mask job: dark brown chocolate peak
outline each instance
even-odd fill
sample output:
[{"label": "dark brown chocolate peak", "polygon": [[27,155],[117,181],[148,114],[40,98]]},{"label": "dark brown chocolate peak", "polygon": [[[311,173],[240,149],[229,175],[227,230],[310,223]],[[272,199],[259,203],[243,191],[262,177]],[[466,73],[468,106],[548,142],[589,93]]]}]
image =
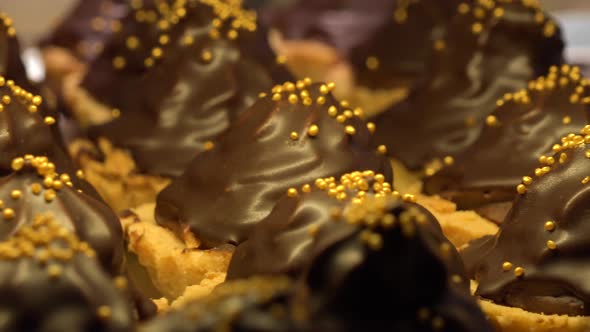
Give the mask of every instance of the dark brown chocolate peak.
[{"label": "dark brown chocolate peak", "polygon": [[0,331],[22,332],[33,331],[45,332],[66,331],[128,332],[133,330],[135,324],[132,310],[129,306],[126,291],[127,280],[121,276],[114,277],[105,273],[96,259],[96,254],[89,244],[81,240],[60,222],[48,217],[31,215],[29,224],[21,228],[11,237],[0,243],[0,309],[2,316],[0,323]]},{"label": "dark brown chocolate peak", "polygon": [[36,157],[28,155],[23,158],[15,158],[12,163],[13,173],[0,179],[0,211],[1,215],[0,230],[0,239],[7,239],[24,227],[30,226],[34,216],[41,214],[53,217],[60,225],[73,232],[80,238],[86,242],[96,251],[98,258],[104,269],[113,274],[121,273],[124,253],[122,231],[118,218],[105,204],[79,191],[73,187],[72,178],[67,174],[59,174],[55,172],[55,165],[45,157]]},{"label": "dark brown chocolate peak", "polygon": [[137,1],[119,0],[80,0],[54,29],[51,34],[41,41],[41,46],[45,47],[52,46],[64,48],[72,52],[73,55],[86,62],[93,60],[103,49],[106,41],[114,34],[118,32],[122,29],[121,19],[129,12],[131,3],[137,3]]},{"label": "dark brown chocolate peak", "polygon": [[315,236],[323,241],[315,241],[313,248],[313,262],[307,271],[306,282],[309,288],[307,292],[295,292],[307,305],[303,307],[309,320],[326,331],[492,331],[486,320],[468,293],[468,281],[458,254],[450,242],[444,237],[436,220],[429,212],[414,203],[389,196],[373,197],[368,195],[361,204],[351,204],[345,208],[339,221],[328,223],[320,228]]},{"label": "dark brown chocolate peak", "polygon": [[491,244],[481,246],[485,252],[479,254],[482,258],[475,270],[479,287],[476,294],[498,303],[521,308],[529,311],[548,314],[588,315],[590,306],[589,266],[586,254],[590,251],[590,228],[588,208],[590,204],[590,146],[585,142],[590,142],[590,124],[577,135],[571,133],[554,146],[554,154],[543,158],[537,170],[528,174],[529,178],[515,188],[519,195],[514,202],[513,207],[495,238],[491,239]]},{"label": "dark brown chocolate peak", "polygon": [[[276,62],[269,47],[247,50],[246,42],[259,46],[261,42],[251,41],[258,38],[255,14],[242,9],[234,3],[219,1],[194,1],[175,10],[182,16],[175,17],[180,21],[169,31],[159,31],[159,45],[152,48],[150,57],[141,60],[141,71],[147,65],[153,68],[139,78],[135,69],[129,73],[137,82],[136,88],[141,94],[130,93],[128,88],[123,88],[121,99],[110,102],[102,100],[117,110],[115,119],[91,130],[92,136],[103,136],[109,138],[116,145],[130,150],[140,169],[146,173],[170,176],[179,176],[195,154],[204,151],[209,141],[227,129],[229,125],[238,115],[255,101],[259,92],[271,88],[273,81],[269,70]],[[147,42],[138,36],[127,36],[125,52],[132,53]],[[126,71],[126,63],[137,61],[126,55],[113,58],[113,65],[121,65],[121,74]],[[113,87],[109,80],[108,87],[109,92],[119,91],[121,87]],[[134,68],[138,64],[128,64]]]},{"label": "dark brown chocolate peak", "polygon": [[[527,89],[507,94],[496,102],[497,107],[493,113],[487,117],[485,126],[476,142],[460,154],[446,158],[447,163],[439,172],[425,180],[425,191],[429,194],[439,194],[457,203],[459,209],[476,209],[487,205],[501,203],[511,203],[517,194],[513,188],[523,180],[522,176],[537,166],[540,155],[550,153],[554,143],[567,134],[576,131],[587,123],[590,115],[590,95],[589,82],[581,77],[579,67],[564,66],[551,68],[549,74],[530,82]],[[558,161],[552,157],[545,157],[551,165]],[[510,208],[510,204],[504,204],[505,213]]]},{"label": "dark brown chocolate peak", "polygon": [[[391,182],[392,172],[388,160],[372,147],[371,134],[375,125],[362,121],[362,109],[350,107],[347,101],[337,102],[331,94],[333,84],[312,84],[310,80],[306,79],[295,83],[289,82],[274,87],[270,93],[263,93],[255,104],[239,116],[226,133],[210,146],[210,150],[198,155],[190,164],[184,174],[172,182],[158,197],[156,212],[158,222],[174,230],[181,237],[190,229],[207,247],[227,242],[237,244],[247,239],[254,225],[266,217],[283,194],[297,195],[303,185],[324,177],[341,175],[358,169],[371,170],[385,175],[387,181]],[[377,151],[385,152],[382,145]]]},{"label": "dark brown chocolate peak", "polygon": [[496,100],[504,95],[526,87],[529,81],[546,73],[551,65],[562,63],[563,44],[559,27],[534,1],[522,0],[493,1],[479,0],[472,4],[463,3],[458,6],[458,13],[448,27],[446,37],[434,42],[434,53],[428,71],[413,88],[406,100],[377,116],[375,121],[378,125],[377,138],[388,145],[391,155],[399,159],[412,169],[419,169],[437,158],[458,154],[475,142],[485,122],[485,118],[494,110]]},{"label": "dark brown chocolate peak", "polygon": [[440,36],[446,25],[453,16],[460,0],[420,0],[416,1],[400,0],[375,0],[371,1],[353,0],[300,0],[282,10],[271,9],[263,12],[262,17],[281,30],[287,39],[315,39],[328,43],[340,51],[353,65],[359,83],[374,88],[386,88],[399,84],[401,80],[412,79],[424,72],[426,61],[431,49],[434,36]]},{"label": "dark brown chocolate peak", "polygon": [[12,19],[4,13],[0,11],[0,76],[8,77],[15,80],[25,88],[29,90],[33,88],[27,77],[26,71],[20,56],[21,51]]},{"label": "dark brown chocolate peak", "polygon": [[369,171],[357,171],[343,175],[338,179],[331,177],[317,179],[310,184],[304,184],[296,195],[286,193],[278,202],[270,214],[255,227],[248,239],[237,247],[233,255],[228,271],[227,279],[245,278],[257,275],[286,275],[299,276],[311,262],[312,250],[317,232],[323,226],[341,218],[341,212],[348,203],[361,204],[367,195],[392,195],[391,183],[387,182],[385,175]]},{"label": "dark brown chocolate peak", "polygon": [[253,279],[228,282],[217,287],[209,296],[189,304],[179,311],[163,315],[144,326],[141,332],[159,332],[163,331],[176,332],[203,332],[214,331],[269,332],[306,331],[296,327],[288,306],[288,300],[292,289],[290,281],[285,278],[265,278],[257,277]]}]

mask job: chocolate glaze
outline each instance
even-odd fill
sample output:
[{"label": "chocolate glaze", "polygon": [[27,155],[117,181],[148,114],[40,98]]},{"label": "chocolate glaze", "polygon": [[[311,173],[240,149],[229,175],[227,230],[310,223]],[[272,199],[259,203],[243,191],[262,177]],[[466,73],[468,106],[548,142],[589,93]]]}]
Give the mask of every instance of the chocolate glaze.
[{"label": "chocolate glaze", "polygon": [[299,301],[304,300],[307,316],[320,330],[349,331],[492,331],[484,316],[468,294],[468,282],[457,252],[443,235],[435,218],[423,208],[415,204],[388,197],[374,198],[368,195],[363,203],[348,206],[339,222],[329,223],[319,229],[312,252],[313,262],[307,271],[305,279],[309,288],[308,292],[296,292]]},{"label": "chocolate glaze", "polygon": [[[393,0],[375,0],[371,1],[353,0],[300,0],[283,9],[271,9],[263,11],[262,17],[281,31],[287,39],[317,39],[335,47],[353,66],[359,83],[374,88],[385,88],[394,86],[401,80],[412,79],[425,70],[425,64],[432,47],[432,37],[441,35],[446,25],[453,15],[460,1],[456,0],[445,1],[427,0],[415,1]],[[375,58],[378,62],[378,67],[371,64],[369,58]]]},{"label": "chocolate glaze", "polygon": [[371,134],[367,124],[359,118],[361,110],[352,111],[347,103],[338,103],[329,92],[331,86],[320,84],[311,84],[307,79],[296,84],[289,82],[274,88],[272,93],[263,95],[250,109],[239,116],[226,133],[219,138],[214,148],[199,155],[192,161],[185,172],[160,193],[157,200],[156,214],[157,222],[172,229],[180,236],[189,229],[207,246],[216,245],[227,242],[236,244],[246,240],[253,226],[268,215],[276,203],[290,188],[293,195],[305,184],[321,177],[336,176],[358,169],[371,170],[384,174],[387,181],[391,180],[391,169],[387,158],[379,155],[371,145]]},{"label": "chocolate glaze", "polygon": [[[243,25],[243,29],[231,30],[228,23],[219,29],[221,37],[211,38],[211,22],[218,19],[219,14],[215,12],[222,5],[206,5],[193,1],[184,9],[186,13],[167,35],[170,40],[159,48],[162,52],[156,65],[142,76],[134,71],[128,74],[142,94],[134,95],[123,82],[122,95],[115,100],[102,100],[99,93],[95,95],[100,100],[121,111],[121,116],[106,124],[91,129],[91,136],[105,136],[118,146],[130,150],[141,171],[152,174],[179,176],[195,154],[204,151],[206,142],[226,130],[235,117],[254,102],[258,93],[271,87],[273,83],[272,75],[290,77],[282,66],[276,65],[275,57],[269,46],[261,47],[265,34],[261,31],[256,31],[256,20],[253,12],[248,12],[238,7],[232,7],[232,19]],[[131,67],[144,67],[144,59],[131,58],[127,61]],[[109,80],[106,92],[111,94],[122,87],[113,88]],[[114,73],[111,78],[125,75],[126,67],[119,73]],[[139,44],[150,43],[143,36],[141,31]],[[226,36],[231,31],[238,33],[237,39]],[[96,93],[95,86],[87,86],[91,93]],[[164,33],[151,26],[162,37]],[[92,69],[88,79],[93,78]]]},{"label": "chocolate glaze", "polygon": [[590,249],[588,216],[589,194],[588,150],[590,147],[583,140],[590,141],[590,126],[585,126],[580,135],[565,136],[556,148],[556,153],[552,156],[558,161],[551,165],[544,163],[540,165],[544,172],[540,177],[530,174],[533,178],[532,184],[520,184],[519,190],[522,194],[517,197],[511,210],[497,235],[482,246],[477,254],[482,258],[475,267],[475,277],[479,284],[477,295],[498,303],[522,308],[529,311],[550,314],[589,315],[590,292],[588,260],[585,255]]},{"label": "chocolate glaze", "polygon": [[121,24],[120,19],[124,17],[131,8],[128,0],[80,0],[59,23],[47,37],[40,41],[41,47],[55,46],[67,49],[75,56],[85,62],[92,61],[101,51],[106,41],[121,28]]},{"label": "chocolate glaze", "polygon": [[287,303],[292,291],[291,283],[285,278],[254,278],[243,281],[235,281],[218,286],[211,295],[188,305],[180,311],[174,312],[161,316],[144,326],[140,332],[194,332],[217,331],[221,330],[249,332],[262,331],[268,332],[289,331],[305,331],[301,328],[296,327],[296,323],[289,314]]},{"label": "chocolate glaze", "polygon": [[[561,68],[553,67],[548,75],[531,82],[526,90],[507,95],[498,101],[498,107],[487,119],[487,124],[483,129],[479,138],[468,148],[454,157],[452,164],[444,166],[438,173],[426,179],[424,188],[427,194],[438,194],[457,203],[459,209],[477,209],[494,203],[500,209],[495,203],[511,203],[517,194],[514,188],[522,181],[522,176],[537,166],[540,155],[550,153],[553,144],[565,135],[575,131],[587,123],[590,110],[585,102],[590,101],[590,91],[586,90],[587,81],[580,76],[579,68],[565,65]],[[507,212],[512,204],[505,204],[500,208]],[[484,217],[490,217],[489,211],[483,210]],[[491,218],[497,222],[504,219]]]},{"label": "chocolate glaze", "polygon": [[34,217],[40,214],[53,216],[58,224],[73,232],[94,249],[103,268],[113,274],[121,273],[123,266],[123,257],[124,251],[122,230],[117,216],[103,203],[86,194],[76,191],[67,175],[61,175],[52,170],[51,162],[44,157],[36,157],[28,156],[24,159],[20,157],[13,162],[14,173],[0,179],[0,199],[2,203],[2,219],[5,221],[0,224],[0,239],[7,239],[20,229],[29,225]]},{"label": "chocolate glaze", "polygon": [[96,254],[87,243],[80,240],[60,223],[48,218],[38,216],[33,218],[29,225],[24,226],[11,237],[0,243],[0,309],[3,318],[0,322],[0,331],[22,332],[31,331],[47,332],[62,331],[98,331],[121,332],[133,331],[135,323],[132,310],[128,304],[128,294],[125,290],[126,279],[119,277],[115,278],[105,273],[95,258]]},{"label": "chocolate glaze", "polygon": [[[314,239],[322,241],[310,235],[316,230],[341,217],[339,213],[345,206],[353,200],[361,200],[364,195],[378,193],[382,195],[391,193],[391,184],[385,181],[385,176],[372,171],[358,172],[345,174],[337,180],[329,178],[319,179],[309,185],[310,193],[303,192],[295,197],[285,195],[281,198],[268,216],[255,226],[247,240],[238,246],[234,252],[228,270],[227,279],[245,278],[257,275],[283,275],[298,276],[311,262]],[[333,182],[335,187],[342,186],[342,191],[326,192]]]},{"label": "chocolate glaze", "polygon": [[504,95],[525,87],[528,81],[546,73],[551,65],[562,63],[563,46],[559,26],[531,1],[515,0],[508,2],[495,2],[495,8],[488,8],[483,5],[484,0],[479,0],[473,5],[462,4],[458,6],[458,13],[448,27],[446,37],[435,42],[435,50],[428,70],[414,86],[406,100],[377,116],[375,121],[378,125],[376,137],[387,144],[392,155],[412,169],[419,169],[434,159],[457,154],[469,147],[478,137],[486,117],[494,110],[496,100]]}]

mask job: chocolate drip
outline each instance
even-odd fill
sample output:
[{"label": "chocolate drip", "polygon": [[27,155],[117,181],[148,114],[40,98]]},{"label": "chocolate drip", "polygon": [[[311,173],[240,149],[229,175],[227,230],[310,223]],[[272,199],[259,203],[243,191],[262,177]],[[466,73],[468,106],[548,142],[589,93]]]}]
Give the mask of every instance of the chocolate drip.
[{"label": "chocolate drip", "polygon": [[[459,209],[478,209],[488,205],[497,205],[481,212],[486,217],[490,217],[492,211],[500,209],[507,212],[517,193],[514,188],[523,180],[522,176],[537,166],[540,155],[550,153],[554,142],[585,125],[590,114],[588,107],[590,93],[586,87],[588,82],[580,76],[580,68],[565,65],[560,68],[552,67],[549,74],[529,83],[528,89],[508,94],[498,101],[496,110],[486,119],[487,124],[474,144],[456,156],[435,175],[425,180],[425,191],[429,194],[438,194],[457,203]],[[506,203],[501,207],[496,203]],[[504,219],[491,218],[496,221]]]},{"label": "chocolate drip", "polygon": [[412,89],[407,99],[376,117],[375,122],[379,125],[375,136],[390,148],[391,155],[399,159],[412,169],[419,169],[434,159],[459,154],[475,142],[484,124],[484,119],[494,110],[496,101],[504,95],[526,87],[528,81],[546,73],[551,65],[560,64],[562,60],[563,43],[558,25],[531,1],[514,0],[509,2],[495,3],[494,7],[487,7],[482,0],[472,5],[465,3],[458,6],[458,13],[448,27],[446,37],[434,42],[435,50],[427,72]]},{"label": "chocolate drip", "polygon": [[370,170],[384,174],[389,182],[391,175],[389,161],[372,148],[370,131],[375,127],[361,120],[362,110],[350,108],[347,102],[338,103],[330,93],[331,85],[317,84],[305,80],[294,83],[289,82],[274,88],[270,94],[261,94],[261,98],[249,109],[241,114],[211,150],[198,155],[190,164],[185,173],[160,193],[157,202],[156,214],[158,223],[173,229],[181,238],[188,229],[207,247],[227,242],[237,244],[247,239],[253,226],[268,215],[280,197],[289,191],[294,196],[304,184],[326,176],[338,176],[357,169]]},{"label": "chocolate drip", "polygon": [[22,227],[11,237],[0,244],[0,309],[4,315],[0,323],[0,330],[17,332],[34,331],[46,332],[61,331],[92,331],[125,332],[134,330],[134,321],[133,312],[128,303],[128,294],[125,290],[127,282],[125,278],[119,277],[113,278],[105,272],[95,258],[96,254],[86,242],[81,241],[59,222],[47,217],[37,216],[32,218],[31,224]]},{"label": "chocolate drip", "polygon": [[548,157],[542,158],[539,175],[530,174],[533,180],[522,183],[517,188],[520,195],[514,202],[513,207],[495,238],[477,254],[482,258],[475,268],[475,275],[479,285],[477,294],[498,303],[521,308],[529,311],[547,314],[589,315],[590,292],[587,261],[585,254],[590,250],[588,214],[590,173],[588,171],[588,145],[584,142],[590,140],[590,127],[586,126],[580,135],[567,135],[554,149],[555,153],[550,157],[556,159],[555,163],[548,162]]}]

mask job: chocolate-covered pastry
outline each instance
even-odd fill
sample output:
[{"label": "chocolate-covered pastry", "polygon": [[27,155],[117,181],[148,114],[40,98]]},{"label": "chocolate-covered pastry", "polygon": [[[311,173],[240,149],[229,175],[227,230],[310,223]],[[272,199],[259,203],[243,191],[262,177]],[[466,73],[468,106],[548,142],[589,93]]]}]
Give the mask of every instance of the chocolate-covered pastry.
[{"label": "chocolate-covered pastry", "polygon": [[158,223],[172,229],[182,239],[189,230],[207,247],[227,242],[236,244],[245,240],[254,225],[268,215],[283,194],[297,195],[302,185],[322,177],[337,176],[356,170],[371,170],[383,174],[387,181],[391,182],[391,171],[389,161],[378,153],[385,152],[385,147],[372,148],[371,135],[374,125],[361,120],[362,110],[358,108],[352,109],[347,102],[338,103],[329,92],[333,86],[324,84],[312,84],[308,79],[294,83],[288,82],[273,88],[269,94],[262,93],[259,100],[247,111],[241,114],[226,133],[207,151],[199,155],[192,161],[183,175],[173,181],[158,197],[156,211]]},{"label": "chocolate-covered pastry", "polygon": [[314,239],[313,234],[321,227],[341,217],[339,213],[345,206],[351,202],[361,203],[366,195],[388,195],[392,193],[391,183],[385,181],[385,176],[371,171],[356,171],[342,175],[338,180],[333,177],[321,178],[301,187],[301,193],[293,197],[285,195],[281,198],[268,216],[254,227],[248,239],[237,247],[233,255],[228,271],[227,279],[244,278],[257,275],[280,275],[287,274],[293,276],[299,275],[311,262]]},{"label": "chocolate-covered pastry", "polygon": [[[529,83],[528,88],[506,95],[496,102],[497,108],[486,120],[486,124],[476,142],[460,154],[447,158],[448,163],[436,174],[426,179],[424,189],[429,194],[438,194],[457,203],[459,209],[470,210],[475,209],[483,215],[494,221],[502,221],[517,193],[514,188],[524,179],[521,177],[537,167],[539,156],[551,153],[553,144],[566,134],[576,131],[586,124],[589,114],[590,92],[587,88],[588,81],[580,76],[579,68],[565,65],[560,68],[552,67],[549,74]],[[550,156],[541,157],[551,165],[559,161]],[[537,172],[543,172],[540,167]]]},{"label": "chocolate-covered pastry", "polygon": [[132,310],[128,304],[127,281],[124,277],[106,274],[96,259],[97,254],[87,242],[82,241],[58,220],[40,215],[31,215],[29,224],[22,227],[11,237],[0,244],[0,309],[2,316],[0,323],[0,330],[15,332],[37,331],[42,332],[69,331],[89,331],[128,332],[134,330],[135,321]]},{"label": "chocolate-covered pastry", "polygon": [[123,241],[122,230],[117,216],[103,203],[86,194],[75,189],[70,175],[55,173],[55,165],[45,157],[35,157],[28,155],[23,158],[15,158],[12,163],[13,173],[0,179],[0,204],[3,221],[0,226],[0,235],[1,239],[7,239],[20,229],[29,225],[34,217],[40,214],[51,215],[60,225],[73,232],[92,247],[96,251],[98,258],[104,269],[114,274],[120,273],[123,266]]},{"label": "chocolate-covered pastry", "polygon": [[446,25],[454,15],[458,0],[443,1],[429,0],[410,1],[402,0],[375,0],[371,1],[353,0],[300,0],[282,10],[273,9],[262,11],[262,17],[282,32],[285,38],[297,40],[307,39],[318,40],[336,48],[352,65],[359,84],[373,88],[386,88],[399,85],[400,81],[411,80],[424,71],[426,62],[432,47],[433,37],[442,35]]},{"label": "chocolate-covered pastry", "polygon": [[[91,137],[105,136],[118,147],[130,150],[140,171],[150,174],[169,176],[179,176],[195,153],[204,151],[207,142],[226,130],[235,117],[254,102],[259,92],[270,88],[273,84],[272,75],[289,77],[284,68],[276,63],[274,55],[268,46],[262,48],[260,39],[264,37],[264,33],[257,30],[255,13],[243,10],[237,3],[188,1],[186,5],[175,5],[171,10],[173,14],[159,13],[165,17],[156,23],[125,23],[123,31],[91,68],[82,86],[99,102],[107,106],[107,113],[114,109],[116,118],[101,126],[91,128]],[[137,20],[137,15],[144,12],[138,9],[131,19]],[[168,22],[169,28],[161,29],[162,22]],[[134,28],[138,31],[125,31],[126,27]],[[121,83],[113,87],[112,79]],[[129,91],[143,91],[137,95]]]},{"label": "chocolate-covered pastry", "polygon": [[586,126],[578,135],[572,134],[565,136],[554,148],[554,164],[544,157],[539,167],[540,171],[537,175],[529,174],[531,180],[520,184],[514,189],[520,193],[497,235],[487,244],[480,245],[476,249],[488,251],[480,254],[482,258],[475,268],[475,277],[479,285],[477,291],[478,295],[495,303],[524,309],[529,312],[575,316],[589,316],[590,288],[588,281],[588,260],[586,256],[590,249],[588,215],[590,174],[588,170],[589,155],[590,126]]},{"label": "chocolate-covered pastry", "polygon": [[306,317],[316,326],[315,330],[330,331],[492,331],[485,318],[468,294],[468,282],[457,252],[443,235],[434,217],[420,206],[391,197],[368,197],[360,204],[351,204],[342,211],[342,217],[321,227],[314,236],[313,262],[307,272],[305,279],[309,289],[305,292],[298,291],[299,303]]},{"label": "chocolate-covered pastry", "polygon": [[376,137],[387,144],[392,155],[412,169],[419,169],[435,159],[458,154],[474,143],[485,123],[485,118],[494,110],[496,101],[506,93],[511,93],[527,86],[528,81],[545,74],[551,65],[561,64],[563,45],[559,27],[535,2],[523,0],[493,1],[478,0],[473,4],[463,3],[458,6],[458,13],[449,25],[445,37],[434,42],[435,50],[427,72],[413,88],[406,100],[376,117],[375,122],[378,126]]},{"label": "chocolate-covered pastry", "polygon": [[120,20],[129,12],[132,1],[124,0],[80,0],[61,21],[48,36],[41,41],[41,47],[59,47],[67,50],[73,55],[83,62],[89,62],[99,55],[103,48],[105,43],[111,36],[122,28]]},{"label": "chocolate-covered pastry", "polygon": [[291,282],[285,278],[262,278],[258,277],[248,280],[232,281],[219,286],[207,297],[189,304],[182,310],[163,315],[142,327],[140,332],[183,332],[230,331],[254,332],[259,331],[272,332],[285,331],[305,331],[300,328],[296,328],[296,323],[289,312],[288,301],[293,290]]}]

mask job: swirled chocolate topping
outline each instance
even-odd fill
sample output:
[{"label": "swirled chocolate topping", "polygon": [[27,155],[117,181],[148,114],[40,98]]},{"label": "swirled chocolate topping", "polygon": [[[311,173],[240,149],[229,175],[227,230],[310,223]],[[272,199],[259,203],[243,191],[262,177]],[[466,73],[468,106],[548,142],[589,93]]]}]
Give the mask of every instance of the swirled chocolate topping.
[{"label": "swirled chocolate topping", "polygon": [[[134,97],[127,88],[122,100],[107,104],[116,109],[117,118],[91,130],[91,136],[105,136],[119,146],[130,150],[141,170],[151,174],[179,176],[195,154],[204,151],[207,142],[223,132],[238,115],[255,101],[259,91],[267,90],[274,84],[270,73],[272,65],[261,65],[276,63],[269,47],[264,48],[255,40],[263,36],[256,31],[256,13],[243,10],[238,3],[219,1],[203,0],[190,2],[185,6],[176,9],[174,18],[181,21],[169,30],[159,31],[158,43],[151,49],[151,55],[141,60],[141,67],[153,67],[137,83],[137,88],[144,92]],[[126,36],[126,53],[132,53],[147,41],[140,36]],[[128,63],[136,61],[126,55],[120,55],[113,58],[113,65],[119,67],[121,73],[125,71]],[[108,86],[109,91],[114,91],[114,87]],[[252,44],[248,49],[246,43]],[[276,68],[276,75],[280,70]]]},{"label": "swirled chocolate topping", "polygon": [[322,240],[314,237],[320,227],[339,219],[345,206],[351,202],[362,203],[366,195],[388,195],[392,193],[391,183],[385,181],[385,175],[369,171],[357,171],[343,175],[338,179],[331,177],[317,179],[310,184],[303,185],[300,190],[300,194],[292,196],[284,195],[266,218],[254,227],[248,239],[237,247],[233,255],[228,271],[227,279],[245,278],[257,275],[286,275],[299,276],[311,262],[312,250],[315,240]]},{"label": "swirled chocolate topping", "polygon": [[60,225],[73,232],[80,238],[86,242],[96,251],[98,258],[104,269],[114,274],[120,273],[123,266],[123,256],[124,252],[122,230],[117,216],[102,202],[73,188],[71,177],[67,174],[59,174],[55,172],[55,165],[45,157],[36,157],[28,155],[23,158],[15,158],[12,163],[13,173],[0,179],[0,205],[1,211],[0,238],[7,239],[21,229],[30,225],[33,217],[40,214],[51,215]]},{"label": "swirled chocolate topping", "polygon": [[468,294],[468,285],[458,253],[443,235],[434,217],[419,205],[388,196],[375,197],[367,196],[361,204],[352,203],[343,210],[341,219],[337,222],[328,223],[320,228],[315,236],[323,241],[316,241],[313,247],[313,262],[307,271],[305,279],[309,288],[308,292],[295,292],[308,305],[303,306],[307,317],[322,330],[351,331],[492,331],[484,316]]},{"label": "swirled chocolate topping", "polygon": [[289,82],[274,87],[270,93],[262,93],[259,100],[245,112],[240,115],[225,134],[207,151],[198,155],[190,164],[185,172],[160,193],[157,201],[156,216],[158,223],[173,229],[180,237],[189,229],[206,246],[228,243],[237,244],[247,239],[252,227],[268,215],[283,194],[297,195],[302,186],[323,177],[336,176],[359,169],[372,170],[385,175],[387,182],[391,181],[391,170],[389,162],[380,152],[385,152],[385,146],[380,146],[376,152],[371,143],[371,133],[374,129],[374,124],[361,121],[362,112],[361,108],[352,108],[347,101],[337,102],[330,93],[333,88],[333,84],[313,84],[307,79],[295,83]]},{"label": "swirled chocolate topping", "polygon": [[412,169],[419,169],[434,159],[458,154],[474,143],[479,135],[487,117],[494,110],[496,101],[504,95],[526,87],[529,81],[548,72],[550,66],[562,62],[563,43],[558,25],[533,1],[517,0],[491,2],[479,0],[472,4],[463,3],[458,6],[458,13],[449,25],[445,37],[434,42],[434,53],[428,71],[413,88],[406,100],[376,117],[375,121],[378,125],[376,137],[387,144],[393,156],[399,159]]},{"label": "swirled chocolate topping", "polygon": [[[589,82],[581,77],[579,68],[565,65],[560,68],[552,67],[549,74],[529,83],[528,88],[506,95],[496,102],[497,107],[493,113],[487,117],[485,126],[475,143],[458,155],[446,158],[447,163],[439,172],[425,180],[425,191],[430,194],[439,194],[457,203],[459,209],[474,209],[483,208],[483,215],[497,221],[502,221],[516,195],[514,187],[524,180],[522,176],[538,165],[539,156],[551,152],[553,144],[565,135],[576,131],[587,123],[589,116],[590,91],[587,87]],[[488,207],[502,203],[503,207],[496,219],[493,214],[487,215]],[[551,166],[558,161],[546,156],[542,159],[547,160]],[[533,181],[527,177],[524,181]]]},{"label": "swirled chocolate topping", "polygon": [[36,331],[44,332],[65,331],[92,331],[125,332],[134,330],[134,319],[125,289],[127,282],[125,278],[118,276],[114,278],[105,273],[96,259],[96,254],[89,244],[81,240],[60,222],[44,216],[29,216],[31,221],[28,225],[22,227],[11,237],[0,243],[0,308],[2,315],[0,322],[0,330],[17,332]]},{"label": "swirled chocolate topping", "polygon": [[374,88],[385,88],[393,86],[401,80],[414,78],[424,72],[426,61],[432,47],[433,37],[441,35],[446,25],[453,15],[459,0],[443,1],[421,0],[417,1],[397,0],[376,0],[372,1],[350,0],[300,0],[282,10],[271,9],[263,11],[262,16],[281,31],[287,39],[315,39],[325,42],[339,50],[352,64],[359,83]]},{"label": "swirled chocolate topping", "polygon": [[[515,188],[519,194],[500,230],[488,245],[479,246],[487,251],[481,254],[482,259],[474,270],[479,286],[476,294],[500,304],[522,308],[529,311],[547,314],[589,315],[590,292],[588,260],[586,256],[590,249],[588,214],[590,173],[589,168],[590,146],[585,142],[590,142],[590,126],[586,126],[579,135],[569,134],[554,146],[554,154],[550,157],[542,158],[538,174],[529,174],[530,181],[525,180]],[[549,158],[553,158],[555,162],[551,162]]]},{"label": "swirled chocolate topping", "polygon": [[0,76],[8,77],[16,81],[26,89],[31,90],[33,89],[33,85],[29,82],[25,68],[20,57],[21,51],[12,19],[2,12],[0,12]]},{"label": "swirled chocolate topping", "polygon": [[296,328],[296,324],[290,315],[288,303],[293,288],[291,282],[285,278],[265,278],[258,277],[247,280],[233,281],[222,284],[215,289],[211,295],[187,305],[186,307],[179,311],[160,316],[142,328],[140,332],[159,332],[163,331],[190,332],[218,331],[218,330],[251,332],[260,331],[276,332],[283,331],[306,331],[300,328]]},{"label": "swirled chocolate topping", "polygon": [[138,1],[116,0],[80,0],[70,11],[66,16],[41,43],[41,47],[54,46],[64,48],[71,51],[73,55],[86,62],[91,61],[100,54],[106,42],[113,34],[118,32],[122,28],[120,20],[128,13],[131,8],[130,5]]}]

